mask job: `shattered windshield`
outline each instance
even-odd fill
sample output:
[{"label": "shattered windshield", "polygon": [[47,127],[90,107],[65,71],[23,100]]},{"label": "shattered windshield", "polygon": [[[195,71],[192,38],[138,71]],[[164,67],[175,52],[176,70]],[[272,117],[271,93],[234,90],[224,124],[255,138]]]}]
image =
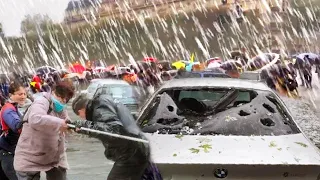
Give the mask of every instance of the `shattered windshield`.
[{"label": "shattered windshield", "polygon": [[298,128],[278,99],[273,93],[266,91],[253,90],[233,89],[221,89],[203,88],[201,89],[172,89],[160,92],[151,102],[143,113],[141,117],[138,121],[141,126],[143,131],[149,133],[171,134],[208,135],[241,135],[245,136],[256,135],[280,135],[295,134],[300,132]]}]

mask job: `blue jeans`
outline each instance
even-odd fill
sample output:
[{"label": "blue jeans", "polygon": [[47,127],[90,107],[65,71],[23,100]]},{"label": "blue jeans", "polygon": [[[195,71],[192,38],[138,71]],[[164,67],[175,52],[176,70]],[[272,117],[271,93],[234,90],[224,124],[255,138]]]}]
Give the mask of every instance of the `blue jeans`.
[{"label": "blue jeans", "polygon": [[3,150],[0,150],[0,166],[1,164],[0,173],[0,179],[7,180],[18,180],[16,173],[14,169],[13,162],[14,158],[14,154],[7,152]]}]

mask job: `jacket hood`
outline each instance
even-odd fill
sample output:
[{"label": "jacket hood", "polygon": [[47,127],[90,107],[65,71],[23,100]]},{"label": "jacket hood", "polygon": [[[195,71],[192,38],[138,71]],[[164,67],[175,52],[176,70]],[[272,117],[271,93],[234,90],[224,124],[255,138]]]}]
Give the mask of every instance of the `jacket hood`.
[{"label": "jacket hood", "polygon": [[87,102],[86,111],[86,120],[91,121],[92,121],[93,113],[93,111],[92,100],[89,100],[88,104]]},{"label": "jacket hood", "polygon": [[[88,102],[86,109],[86,119],[89,121],[97,121],[113,119],[118,119],[117,112],[114,102],[113,98],[111,96],[102,94],[98,94],[94,96],[93,99]],[[104,109],[104,113],[102,118],[93,118],[95,114],[93,113],[98,109]]]}]

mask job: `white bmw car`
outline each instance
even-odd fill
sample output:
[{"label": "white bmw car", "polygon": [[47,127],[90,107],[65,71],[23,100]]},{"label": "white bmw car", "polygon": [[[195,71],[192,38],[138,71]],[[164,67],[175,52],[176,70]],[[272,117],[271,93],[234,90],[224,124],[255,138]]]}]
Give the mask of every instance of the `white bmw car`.
[{"label": "white bmw car", "polygon": [[280,97],[264,84],[260,82],[226,78],[188,78],[186,79],[176,79],[169,81],[156,91],[142,109],[137,121],[150,140],[152,155],[152,159],[158,166],[162,175],[165,180],[210,180],[217,179],[240,180],[320,180],[320,151],[306,136],[297,125],[294,119]]}]

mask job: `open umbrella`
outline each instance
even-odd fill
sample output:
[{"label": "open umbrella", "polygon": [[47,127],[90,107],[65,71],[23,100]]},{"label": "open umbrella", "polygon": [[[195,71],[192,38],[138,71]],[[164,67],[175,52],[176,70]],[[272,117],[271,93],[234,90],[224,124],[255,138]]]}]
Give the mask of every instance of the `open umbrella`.
[{"label": "open umbrella", "polygon": [[221,65],[221,63],[216,61],[209,63],[207,68],[209,69],[214,68],[219,68]]},{"label": "open umbrella", "polygon": [[221,63],[222,62],[221,58],[217,57],[213,57],[215,58],[210,58],[205,61],[205,63],[208,67],[210,63],[212,63],[216,62]]},{"label": "open umbrella", "polygon": [[194,66],[200,66],[200,62],[191,62],[187,64],[186,64],[185,68],[187,72],[191,72],[192,71]]},{"label": "open umbrella", "polygon": [[43,66],[41,67],[40,67],[35,70],[36,72],[36,74],[42,74],[40,75],[48,74],[52,72],[54,72],[58,70],[54,68],[49,66]]},{"label": "open umbrella", "polygon": [[182,68],[185,68],[186,66],[187,65],[183,62],[181,61],[177,61],[173,63],[172,62],[172,67],[174,67],[178,70]]},{"label": "open umbrella", "polygon": [[[298,57],[295,58],[300,59],[307,60],[312,64],[314,64],[316,60],[317,59],[319,59],[319,55],[318,55],[314,53],[302,53],[296,56]],[[320,60],[317,60],[317,62],[318,61]]]},{"label": "open umbrella", "polygon": [[86,69],[83,65],[79,64],[74,64],[70,67],[70,71],[74,73],[77,73],[82,74]]},{"label": "open umbrella", "polygon": [[156,58],[152,57],[145,57],[143,60],[143,61],[148,62],[157,62],[158,60]]},{"label": "open umbrella", "polygon": [[240,67],[241,69],[242,67],[242,66],[241,62],[233,60],[230,60],[223,62],[220,67],[221,68],[227,71],[238,71]]}]

